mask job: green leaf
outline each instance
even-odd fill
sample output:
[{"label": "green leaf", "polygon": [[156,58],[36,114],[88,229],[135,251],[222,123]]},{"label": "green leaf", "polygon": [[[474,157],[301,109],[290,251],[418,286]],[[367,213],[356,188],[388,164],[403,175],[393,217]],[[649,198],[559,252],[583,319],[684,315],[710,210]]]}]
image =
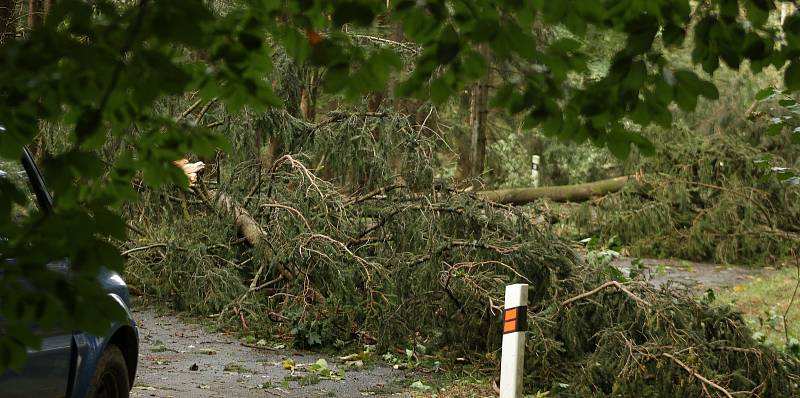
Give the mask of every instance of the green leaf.
[{"label": "green leaf", "polygon": [[722,17],[727,19],[734,20],[739,14],[739,7],[738,0],[719,0],[719,12]]},{"label": "green leaf", "polygon": [[796,91],[800,91],[800,58],[795,58],[790,64],[787,68],[784,74],[784,79],[787,90],[792,92]]},{"label": "green leaf", "polygon": [[262,44],[262,39],[258,36],[250,32],[245,31],[238,33],[238,39],[245,49],[249,51],[255,51],[261,48]]},{"label": "green leaf", "polygon": [[359,1],[339,1],[333,11],[332,19],[335,26],[339,27],[347,23],[354,23],[363,26],[367,26],[371,24],[375,16],[374,12],[371,6],[367,3]]},{"label": "green leaf", "polygon": [[588,25],[585,20],[579,14],[574,12],[569,12],[563,22],[564,26],[577,36],[582,37],[586,35]]},{"label": "green leaf", "polygon": [[750,22],[755,26],[762,26],[766,23],[769,16],[770,9],[771,2],[754,0],[745,0],[744,5],[747,12],[747,17]]},{"label": "green leaf", "polygon": [[674,92],[674,87],[666,81],[664,77],[660,73],[654,77],[655,83],[655,96],[661,104],[667,105],[673,100]]},{"label": "green leaf", "polygon": [[410,388],[422,392],[427,392],[433,390],[433,387],[430,386],[425,384],[420,380],[417,380],[410,385]]},{"label": "green leaf", "polygon": [[627,160],[629,156],[630,152],[630,142],[622,140],[617,137],[613,138],[609,137],[607,141],[607,145],[612,154],[616,157],[623,160]]},{"label": "green leaf", "polygon": [[623,131],[614,129],[606,136],[606,144],[613,155],[620,159],[624,160],[628,159],[631,148],[631,141],[628,135]]},{"label": "green leaf", "polygon": [[632,89],[637,90],[642,87],[644,83],[647,76],[647,69],[645,63],[642,61],[634,61],[630,66],[630,68],[624,80],[623,85],[628,88]]},{"label": "green leaf", "polygon": [[683,27],[672,24],[669,24],[664,27],[662,35],[662,39],[665,46],[669,47],[680,46],[683,42],[686,36],[686,31]]},{"label": "green leaf", "polygon": [[793,144],[798,145],[796,144],[800,144],[800,127],[796,127],[792,132],[791,136],[791,140]]},{"label": "green leaf", "polygon": [[484,57],[476,51],[472,50],[469,50],[462,52],[462,60],[461,65],[463,68],[465,77],[470,80],[477,80],[485,76],[488,69],[487,63]]},{"label": "green leaf", "polygon": [[679,86],[683,87],[690,93],[696,96],[701,95],[710,99],[717,99],[719,96],[716,86],[709,82],[700,79],[694,72],[686,70],[679,70],[674,73]]},{"label": "green leaf", "polygon": [[701,81],[700,86],[700,94],[705,97],[709,99],[715,100],[719,99],[719,92],[717,88],[713,83],[706,81]]},{"label": "green leaf", "polygon": [[[84,143],[97,136],[97,135],[101,120],[101,114],[99,110],[91,108],[83,111],[78,118],[75,128],[75,132],[78,143]],[[92,140],[93,144],[98,144],[97,140]]]},{"label": "green leaf", "polygon": [[501,34],[493,44],[494,48],[497,49],[499,45],[498,41],[503,41],[507,43],[510,50],[514,52],[524,59],[530,61],[536,60],[535,59],[537,52],[536,48],[538,43],[535,37],[515,24],[511,24],[500,30]]},{"label": "green leaf", "polygon": [[437,59],[440,64],[448,64],[457,56],[461,48],[461,46],[458,35],[452,25],[447,25],[443,31],[436,46],[436,53]]},{"label": "green leaf", "polygon": [[675,90],[675,100],[681,110],[688,112],[692,112],[696,108],[697,102],[697,95],[690,91],[684,86],[677,86]]},{"label": "green leaf", "polygon": [[625,27],[625,31],[628,35],[623,52],[630,54],[642,54],[647,52],[651,48],[655,37],[659,30],[659,24],[654,18],[646,14],[639,14],[639,16],[628,21]]},{"label": "green leaf", "polygon": [[[421,7],[412,6],[409,10],[401,13],[401,17],[403,24],[403,30],[408,38],[418,43],[428,43],[434,39],[438,30],[441,26],[440,22],[427,15]],[[408,3],[414,4],[413,1]]]},{"label": "green leaf", "polygon": [[438,78],[433,80],[430,86],[430,93],[431,99],[433,103],[438,105],[444,103],[450,96],[452,90],[450,88],[442,78]]},{"label": "green leaf", "polygon": [[559,115],[552,114],[542,123],[542,131],[545,135],[550,136],[556,136],[560,134],[564,123],[563,118]]},{"label": "green leaf", "polygon": [[300,62],[304,61],[311,53],[311,47],[305,35],[302,34],[295,29],[288,27],[279,31],[279,37],[287,53],[297,61]]},{"label": "green leaf", "polygon": [[775,136],[779,134],[783,130],[784,126],[783,122],[779,120],[777,120],[770,124],[766,131],[767,135],[771,136]]},{"label": "green leaf", "polygon": [[649,139],[645,137],[640,134],[634,133],[629,133],[628,137],[632,143],[636,145],[640,152],[644,156],[654,156],[656,152],[655,146]]},{"label": "green leaf", "polygon": [[774,95],[780,92],[771,87],[769,87],[759,91],[754,98],[758,101],[764,101],[769,99]]}]

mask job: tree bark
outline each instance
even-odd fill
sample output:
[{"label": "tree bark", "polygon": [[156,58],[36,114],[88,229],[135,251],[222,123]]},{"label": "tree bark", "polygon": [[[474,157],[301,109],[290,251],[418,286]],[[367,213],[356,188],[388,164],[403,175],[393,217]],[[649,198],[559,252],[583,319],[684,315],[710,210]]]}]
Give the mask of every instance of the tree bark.
[{"label": "tree bark", "polygon": [[16,17],[15,13],[16,7],[15,0],[0,0],[0,43],[4,43],[6,41],[15,37],[16,33]]},{"label": "tree bark", "polygon": [[[245,208],[236,203],[231,197],[224,193],[219,192],[213,193],[208,194],[217,198],[213,200],[213,206],[222,213],[232,216],[235,225],[239,233],[247,242],[251,247],[263,247],[266,243],[266,234],[258,223]],[[281,277],[288,281],[294,279],[294,274],[280,263],[276,263],[276,268]],[[211,201],[211,198],[206,198],[207,201]]]},{"label": "tree bark", "polygon": [[311,66],[301,66],[301,73],[300,73],[302,81],[300,103],[299,107],[303,118],[308,121],[314,121],[316,117],[316,105],[320,81],[322,77],[322,73],[318,68]]},{"label": "tree bark", "polygon": [[488,110],[487,108],[488,86],[485,81],[480,81],[473,87],[470,110],[470,125],[471,137],[470,154],[472,170],[472,177],[477,178],[483,173],[485,162],[486,138],[486,118]]},{"label": "tree bark", "polygon": [[[368,94],[367,97],[367,112],[374,113],[379,112],[386,96],[386,91],[376,91]],[[371,132],[374,141],[378,142],[381,138],[381,130],[380,125],[376,125]]]},{"label": "tree bark", "polygon": [[45,15],[45,0],[29,0],[28,17],[28,28],[32,30],[37,28],[42,25]]},{"label": "tree bark", "polygon": [[471,170],[470,175],[475,180],[474,185],[475,189],[479,188],[477,179],[483,173],[485,165],[486,141],[486,128],[488,109],[489,75],[487,77],[477,82],[472,89],[470,103],[470,115],[469,119],[470,131],[470,154],[469,154]]},{"label": "tree bark", "polygon": [[624,176],[588,183],[572,185],[539,187],[535,188],[517,188],[483,191],[476,192],[478,196],[484,199],[501,204],[523,205],[539,199],[546,198],[558,202],[580,202],[589,200],[597,196],[601,196],[618,191],[624,187],[634,177],[630,176]]}]

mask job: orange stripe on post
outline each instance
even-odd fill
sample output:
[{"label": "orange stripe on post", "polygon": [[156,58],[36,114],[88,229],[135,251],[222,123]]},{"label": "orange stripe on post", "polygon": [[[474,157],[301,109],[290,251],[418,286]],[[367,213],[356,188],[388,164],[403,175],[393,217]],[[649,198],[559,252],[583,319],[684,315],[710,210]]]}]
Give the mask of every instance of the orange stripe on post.
[{"label": "orange stripe on post", "polygon": [[503,329],[504,333],[512,333],[516,331],[517,327],[517,323],[515,319],[510,320],[506,321],[504,323]]},{"label": "orange stripe on post", "polygon": [[527,306],[517,306],[515,307],[503,309],[503,334],[526,331],[527,323]]},{"label": "orange stripe on post", "polygon": [[506,310],[504,314],[504,320],[506,321],[513,320],[517,318],[517,308],[513,308]]}]

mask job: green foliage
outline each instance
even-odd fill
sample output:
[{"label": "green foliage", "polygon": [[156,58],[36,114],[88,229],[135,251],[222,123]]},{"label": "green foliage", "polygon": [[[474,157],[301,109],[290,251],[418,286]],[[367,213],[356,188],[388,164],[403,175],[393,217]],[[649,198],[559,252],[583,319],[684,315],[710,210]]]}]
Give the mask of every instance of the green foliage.
[{"label": "green foliage", "polygon": [[[772,176],[770,168],[760,163],[765,153],[745,143],[732,142],[718,135],[706,137],[683,135],[675,141],[664,146],[658,156],[644,161],[640,166],[643,173],[641,180],[622,192],[609,195],[596,204],[581,205],[569,218],[569,224],[575,227],[579,236],[618,236],[634,255],[678,258],[739,264],[768,263],[787,254],[797,241],[795,221],[799,211],[796,190]],[[773,156],[773,161],[780,162],[779,158]]]},{"label": "green foliage", "polygon": [[[149,295],[200,314],[216,314],[224,326],[237,327],[243,320],[258,333],[295,333],[295,344],[302,346],[340,346],[377,343],[379,353],[407,346],[406,356],[384,355],[384,359],[399,367],[425,366],[418,353],[443,353],[457,357],[496,352],[501,341],[499,312],[505,284],[524,280],[531,285],[526,383],[530,390],[550,391],[561,396],[642,395],[646,396],[703,395],[703,385],[664,354],[671,354],[732,391],[757,390],[763,396],[791,396],[798,389],[790,380],[799,368],[795,359],[760,345],[739,315],[726,307],[716,309],[682,289],[658,290],[638,281],[633,282],[607,264],[616,251],[597,251],[589,264],[582,262],[567,243],[531,221],[527,210],[494,205],[446,188],[429,173],[417,183],[399,187],[393,176],[435,162],[428,143],[396,149],[393,155],[418,159],[393,170],[385,143],[363,141],[360,158],[351,156],[337,160],[335,170],[354,170],[362,185],[384,189],[352,192],[317,177],[302,165],[318,162],[322,154],[333,155],[329,146],[359,132],[387,125],[355,112],[335,120],[325,119],[313,125],[279,112],[268,112],[230,121],[233,151],[216,166],[222,176],[206,175],[204,186],[212,196],[224,192],[245,205],[269,238],[268,244],[251,248],[237,239],[232,215],[210,209],[207,203],[181,196],[179,189],[143,190],[144,200],[125,209],[146,219],[144,233],[127,247],[167,242],[167,248],[136,252],[130,258],[128,281]],[[275,135],[293,139],[295,148],[308,150],[272,167],[258,167],[255,150],[248,147],[247,129],[259,123]],[[568,299],[591,290],[614,278],[649,306],[610,286],[583,300],[564,304]],[[402,142],[418,135],[415,129],[402,129],[386,142]],[[310,384],[329,374],[319,365],[320,372],[293,376]],[[363,175],[362,162],[375,170],[373,175]],[[209,279],[215,282],[203,291],[197,283]],[[295,277],[283,279],[280,269],[289,269]],[[171,282],[191,280],[189,290]],[[288,361],[283,366],[292,370],[300,366]],[[182,260],[190,249],[192,262]],[[363,159],[371,151],[377,159]],[[330,180],[348,180],[335,174]],[[618,242],[608,246],[618,251]]]},{"label": "green foliage", "polygon": [[[242,247],[240,252],[210,246],[190,248],[200,260],[204,274],[185,275],[194,265],[188,262],[163,263],[155,251],[137,253],[132,260],[130,282],[152,295],[173,294],[177,303],[195,303],[195,311],[218,311],[219,307],[201,307],[210,297],[223,298],[218,292],[199,301],[193,288],[173,287],[171,281],[207,278],[225,268],[253,286],[267,283],[268,287],[234,297],[222,308],[221,320],[234,325],[244,317],[252,330],[292,328],[300,345],[334,345],[341,341],[377,341],[380,351],[398,346],[409,347],[404,358],[386,354],[385,358],[398,366],[418,366],[415,354],[437,349],[452,355],[497,350],[501,335],[496,306],[501,303],[505,284],[515,281],[529,281],[531,302],[526,383],[533,389],[559,391],[562,396],[602,396],[647,391],[653,396],[665,396],[676,390],[690,396],[702,393],[702,385],[663,354],[690,349],[692,366],[715,380],[726,380],[726,387],[736,391],[759,386],[762,396],[787,396],[797,389],[787,381],[787,372],[796,372],[796,362],[768,348],[758,347],[740,317],[726,308],[712,308],[680,290],[660,291],[637,282],[625,285],[653,307],[641,306],[624,294],[609,289],[580,302],[564,305],[564,301],[607,281],[607,259],[615,253],[599,251],[596,264],[582,264],[564,242],[528,222],[525,213],[484,203],[463,194],[436,193],[437,202],[425,206],[410,198],[421,194],[400,189],[369,198],[342,196],[323,181],[311,180],[299,172],[280,172],[269,178],[275,189],[252,200],[250,207],[271,239],[268,252]],[[188,203],[190,214],[200,213],[204,216],[181,216],[179,200],[151,215],[169,226],[170,233],[154,237],[163,241],[181,230],[200,237],[212,231],[228,235],[227,240],[211,234],[211,241],[235,241],[235,232],[216,224],[215,215],[201,203]],[[273,281],[280,263],[295,271],[299,279]],[[329,375],[321,365],[308,370],[317,377]],[[262,314],[279,313],[283,317],[273,320]],[[197,220],[190,229],[180,220]],[[752,367],[740,368],[743,360],[751,360]],[[147,276],[147,269],[159,274]]]},{"label": "green foliage", "polygon": [[761,165],[764,169],[770,171],[781,180],[791,185],[797,185],[800,181],[795,163],[797,158],[788,142],[795,145],[800,143],[800,105],[797,98],[784,91],[773,88],[767,88],[760,91],[756,97],[758,101],[772,106],[766,114],[769,118],[769,125],[765,133],[773,142],[777,141],[787,148],[765,155]]},{"label": "green foliage", "polygon": [[[118,312],[93,280],[100,266],[120,271],[123,261],[108,240],[126,238],[122,222],[113,211],[137,195],[130,181],[141,175],[145,183],[155,186],[182,180],[169,162],[190,152],[209,155],[227,144],[207,129],[158,112],[159,100],[192,92],[203,100],[219,99],[232,112],[260,111],[281,104],[269,83],[273,47],[280,47],[297,61],[327,70],[323,85],[328,92],[352,99],[382,88],[402,65],[401,57],[388,50],[368,50],[354,43],[342,25],[368,29],[383,11],[383,3],[368,0],[281,2],[270,0],[247,0],[215,12],[198,2],[187,0],[125,2],[58,0],[43,25],[19,40],[7,41],[0,50],[0,157],[17,159],[23,145],[30,143],[43,123],[63,126],[71,133],[68,148],[51,159],[47,176],[57,199],[53,213],[32,216],[20,225],[10,223],[10,196],[0,196],[0,224],[7,239],[0,240],[0,252],[17,260],[0,275],[1,316],[10,324],[0,340],[0,368],[22,364],[26,347],[35,346],[38,339],[31,331],[35,323],[99,332]],[[617,156],[626,157],[632,144],[646,153],[652,145],[628,119],[640,127],[671,122],[670,106],[674,103],[684,110],[694,110],[698,97],[716,98],[714,86],[689,70],[671,67],[658,48],[684,44],[688,27],[694,24],[692,60],[710,73],[719,68],[719,60],[736,69],[747,60],[753,71],[786,65],[785,84],[789,90],[797,89],[798,14],[787,17],[782,28],[786,39],[779,49],[773,40],[780,28],[768,21],[775,3],[750,0],[704,3],[692,9],[688,0],[572,1],[394,1],[388,19],[401,25],[408,38],[422,48],[410,63],[410,73],[400,78],[397,92],[443,102],[486,73],[487,59],[519,69],[521,80],[503,82],[492,103],[525,118],[528,126],[540,126],[545,133],[574,141],[608,146]],[[590,80],[589,56],[580,41],[566,37],[538,47],[532,27],[541,23],[563,25],[575,38],[585,37],[588,27],[625,36],[625,46],[611,57],[607,73]],[[126,142],[106,171],[97,153],[104,143],[114,140]],[[75,271],[70,279],[45,271],[45,262],[68,257]],[[33,284],[34,290],[18,289],[21,276]]]}]

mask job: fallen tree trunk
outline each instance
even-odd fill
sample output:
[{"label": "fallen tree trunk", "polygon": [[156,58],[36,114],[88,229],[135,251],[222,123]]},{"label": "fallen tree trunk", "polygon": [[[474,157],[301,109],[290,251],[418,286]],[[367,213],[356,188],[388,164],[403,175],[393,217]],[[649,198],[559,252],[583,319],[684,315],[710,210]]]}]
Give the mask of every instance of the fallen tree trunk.
[{"label": "fallen tree trunk", "polygon": [[[239,233],[251,247],[264,249],[266,242],[266,234],[263,230],[260,225],[244,207],[240,206],[235,200],[225,193],[220,192],[216,192],[209,194],[204,191],[198,190],[195,192],[202,192],[201,196],[218,211],[232,216],[235,225]],[[277,263],[275,265],[280,276],[287,281],[293,280],[294,276],[292,272],[281,264]],[[261,251],[266,254],[266,249]],[[213,194],[214,199],[210,198]],[[258,279],[258,274],[255,279]],[[257,273],[260,274],[262,270]]]},{"label": "fallen tree trunk", "polygon": [[496,203],[520,205],[529,203],[539,199],[546,198],[558,202],[581,202],[589,200],[593,197],[599,196],[618,191],[624,187],[633,176],[623,176],[614,178],[581,184],[572,185],[539,187],[515,188],[486,191],[480,191],[476,194],[482,198]]}]

